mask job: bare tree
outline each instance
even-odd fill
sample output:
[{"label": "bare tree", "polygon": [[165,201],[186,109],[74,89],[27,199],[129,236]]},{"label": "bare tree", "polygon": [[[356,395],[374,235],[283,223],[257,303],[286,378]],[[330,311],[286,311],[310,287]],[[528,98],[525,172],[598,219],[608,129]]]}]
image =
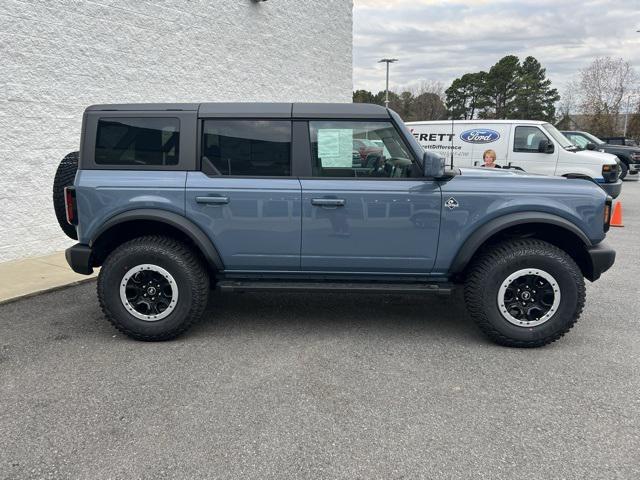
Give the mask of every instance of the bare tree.
[{"label": "bare tree", "polygon": [[579,88],[580,100],[580,107],[587,119],[585,127],[594,133],[605,136],[617,134],[620,128],[618,124],[619,116],[625,106],[628,96],[634,91],[637,77],[635,72],[629,63],[620,58],[603,57],[596,59],[587,67],[580,72]]},{"label": "bare tree", "polygon": [[625,136],[636,139],[636,140],[640,140],[640,96],[636,95],[635,97],[631,97],[631,106],[628,112],[628,118],[624,120],[627,122],[627,130]]},{"label": "bare tree", "polygon": [[445,118],[447,114],[446,107],[444,103],[444,87],[441,82],[433,81],[422,81],[419,86],[412,89],[413,101],[411,116],[416,120],[439,120]]},{"label": "bare tree", "polygon": [[[405,121],[422,120],[437,120],[447,118],[447,111],[444,101],[444,90],[442,82],[428,81],[422,81],[418,87],[404,89],[399,92],[389,91],[389,107],[400,115]],[[356,103],[360,102],[373,103],[384,106],[385,90],[374,95],[373,93],[365,90],[353,91],[353,101]]]},{"label": "bare tree", "polygon": [[574,80],[571,80],[566,84],[557,107],[557,127],[563,130],[569,130],[577,127],[572,119],[578,112],[579,105],[581,102],[579,95],[580,90],[579,83]]}]

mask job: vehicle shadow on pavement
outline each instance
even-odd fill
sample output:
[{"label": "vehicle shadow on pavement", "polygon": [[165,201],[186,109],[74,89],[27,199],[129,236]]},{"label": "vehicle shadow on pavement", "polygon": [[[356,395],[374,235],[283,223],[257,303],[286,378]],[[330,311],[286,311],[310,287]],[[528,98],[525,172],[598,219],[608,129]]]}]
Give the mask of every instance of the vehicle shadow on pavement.
[{"label": "vehicle shadow on pavement", "polygon": [[[309,342],[315,339],[340,338],[396,338],[403,341],[411,338],[426,343],[459,341],[463,344],[491,345],[475,326],[466,311],[461,290],[448,297],[410,295],[300,293],[281,292],[257,293],[235,293],[212,291],[203,318],[179,339],[186,341],[220,337],[237,340],[293,337]],[[118,333],[105,318],[95,298],[95,283],[89,283],[13,302],[0,306],[0,333],[8,343],[22,344],[27,340],[41,344],[75,341],[79,338],[89,341],[118,337],[125,342],[127,337]],[[69,303],[70,298],[78,300]]]},{"label": "vehicle shadow on pavement", "polygon": [[361,334],[380,335],[422,335],[436,338],[463,337],[473,342],[487,343],[485,339],[477,329],[467,314],[461,290],[453,293],[450,297],[441,297],[434,295],[391,295],[346,293],[332,294],[319,293],[261,292],[233,293],[212,291],[203,319],[187,335],[210,335],[222,332],[240,335],[245,331],[254,334],[312,334],[316,333],[342,335],[357,331]]}]

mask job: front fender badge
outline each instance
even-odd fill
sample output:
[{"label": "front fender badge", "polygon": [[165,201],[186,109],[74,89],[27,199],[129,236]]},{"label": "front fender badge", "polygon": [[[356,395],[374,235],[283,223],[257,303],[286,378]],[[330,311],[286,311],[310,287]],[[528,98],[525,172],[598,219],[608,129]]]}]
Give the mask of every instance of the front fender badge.
[{"label": "front fender badge", "polygon": [[458,201],[453,197],[451,197],[445,202],[445,206],[451,210],[458,207],[459,205]]}]

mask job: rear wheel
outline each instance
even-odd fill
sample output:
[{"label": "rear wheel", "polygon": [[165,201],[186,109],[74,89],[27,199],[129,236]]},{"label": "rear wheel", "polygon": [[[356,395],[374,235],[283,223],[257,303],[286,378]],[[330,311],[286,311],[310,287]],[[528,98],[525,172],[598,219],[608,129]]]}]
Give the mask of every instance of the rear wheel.
[{"label": "rear wheel", "polygon": [[168,340],[181,334],[200,318],[206,306],[209,289],[209,276],[203,264],[193,251],[184,244],[171,238],[159,236],[148,236],[138,238],[125,243],[112,252],[105,261],[101,269],[98,280],[98,295],[101,307],[108,320],[120,331],[137,340],[152,341]]},{"label": "rear wheel", "polygon": [[78,166],[79,152],[71,152],[65,156],[59,165],[56,171],[53,184],[53,202],[55,214],[60,227],[67,236],[73,239],[77,239],[77,233],[75,227],[67,222],[65,209],[64,188],[73,185]]},{"label": "rear wheel", "polygon": [[539,347],[559,339],[573,326],[580,316],[585,300],[585,286],[581,271],[570,256],[552,244],[536,239],[507,241],[488,248],[480,254],[470,267],[465,286],[465,298],[469,312],[482,331],[494,341],[502,345],[517,347]]}]

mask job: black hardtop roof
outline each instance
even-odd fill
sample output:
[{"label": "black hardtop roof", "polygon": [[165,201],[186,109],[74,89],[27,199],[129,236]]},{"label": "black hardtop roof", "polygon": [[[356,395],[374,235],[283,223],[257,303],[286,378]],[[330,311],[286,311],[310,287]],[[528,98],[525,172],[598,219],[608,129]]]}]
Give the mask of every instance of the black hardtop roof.
[{"label": "black hardtop roof", "polygon": [[88,106],[87,111],[119,111],[128,112],[139,111],[143,112],[166,111],[197,111],[199,117],[213,118],[217,117],[258,118],[371,118],[389,118],[389,113],[387,109],[381,106],[373,104],[356,103],[250,103],[231,103],[155,103],[123,104],[104,104]]},{"label": "black hardtop roof", "polygon": [[100,104],[92,105],[86,108],[86,111],[126,111],[124,112],[133,111],[165,111],[169,110],[174,111],[198,111],[199,103],[133,103],[131,104]]}]

